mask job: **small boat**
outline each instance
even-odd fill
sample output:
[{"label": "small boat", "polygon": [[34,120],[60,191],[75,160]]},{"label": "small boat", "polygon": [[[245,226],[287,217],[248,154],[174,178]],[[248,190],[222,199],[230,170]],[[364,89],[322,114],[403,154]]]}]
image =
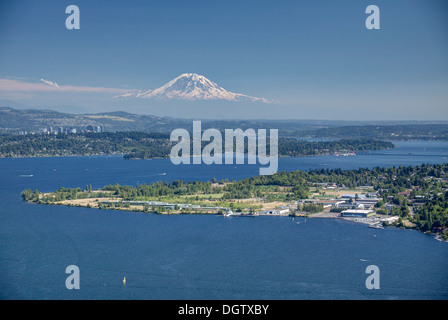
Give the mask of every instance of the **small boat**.
[{"label": "small boat", "polygon": [[167,174],[165,173],[161,173],[158,175],[162,175],[163,176]]},{"label": "small boat", "polygon": [[126,277],[124,277],[122,281],[123,282],[123,286],[126,286]]},{"label": "small boat", "polygon": [[231,211],[228,211],[222,215],[225,217],[229,217],[233,215],[233,211],[229,210]]},{"label": "small boat", "polygon": [[367,227],[371,228],[376,229],[384,229],[384,227],[380,224],[371,224]]}]

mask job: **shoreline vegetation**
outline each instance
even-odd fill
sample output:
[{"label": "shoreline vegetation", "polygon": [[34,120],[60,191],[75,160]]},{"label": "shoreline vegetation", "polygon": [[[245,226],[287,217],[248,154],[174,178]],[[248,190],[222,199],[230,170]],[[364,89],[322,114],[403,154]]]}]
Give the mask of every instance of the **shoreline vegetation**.
[{"label": "shoreline vegetation", "polygon": [[[48,135],[0,135],[0,158],[42,157],[110,155],[123,155],[123,159],[154,159],[169,158],[171,149],[178,142],[171,142],[169,134],[163,133],[125,132],[117,132],[113,133],[105,132],[103,133],[88,133]],[[353,154],[357,152],[392,149],[396,146],[391,142],[372,139],[345,139],[326,141],[309,141],[280,137],[278,141],[278,156],[283,157],[293,157],[327,155]],[[207,146],[204,141],[202,147]],[[269,153],[269,144],[267,149]]]},{"label": "shoreline vegetation", "polygon": [[448,240],[448,164],[430,165],[425,164],[413,167],[381,168],[349,170],[333,169],[323,169],[306,171],[280,172],[270,176],[256,176],[238,181],[218,180],[214,178],[208,182],[175,180],[171,183],[162,181],[134,186],[109,185],[93,191],[91,184],[83,188],[61,188],[53,192],[44,193],[37,190],[28,189],[22,192],[23,200],[29,203],[70,206],[110,210],[121,210],[161,214],[211,214],[255,217],[259,215],[331,218],[342,218],[380,228],[384,225],[415,229],[430,234],[435,234],[438,240]]}]

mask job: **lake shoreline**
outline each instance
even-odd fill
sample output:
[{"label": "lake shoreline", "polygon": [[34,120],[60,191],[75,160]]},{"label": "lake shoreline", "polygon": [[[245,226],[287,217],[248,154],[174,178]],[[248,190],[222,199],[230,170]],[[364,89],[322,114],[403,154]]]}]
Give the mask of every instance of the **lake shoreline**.
[{"label": "lake shoreline", "polygon": [[[384,222],[384,218],[391,217],[388,215],[383,215],[379,214],[372,218],[354,218],[342,217],[339,213],[329,212],[323,212],[314,214],[304,213],[306,212],[291,214],[267,214],[259,213],[253,216],[238,213],[228,216],[220,213],[204,212],[188,212],[188,213],[179,211],[161,212],[160,213],[156,212],[146,211],[144,209],[133,207],[119,207],[103,209],[105,208],[91,206],[91,203],[98,203],[100,199],[91,198],[93,199],[84,199],[79,203],[44,203],[46,204],[31,202],[26,203],[40,205],[61,206],[77,208],[94,209],[104,211],[118,211],[141,214],[158,215],[170,216],[171,215],[177,216],[182,215],[197,215],[220,216],[225,218],[256,217],[274,217],[298,219],[310,219],[323,220],[332,219],[369,226],[381,226],[375,229],[383,229],[387,227],[410,230],[415,230],[425,234],[434,236],[435,240],[448,243],[448,239],[444,239],[442,233],[421,232],[414,223],[413,226],[405,226],[401,224]],[[101,199],[106,201],[115,199]],[[297,225],[304,222],[298,221]],[[85,200],[93,200],[89,202],[85,202]],[[407,219],[406,221],[410,223]]]}]

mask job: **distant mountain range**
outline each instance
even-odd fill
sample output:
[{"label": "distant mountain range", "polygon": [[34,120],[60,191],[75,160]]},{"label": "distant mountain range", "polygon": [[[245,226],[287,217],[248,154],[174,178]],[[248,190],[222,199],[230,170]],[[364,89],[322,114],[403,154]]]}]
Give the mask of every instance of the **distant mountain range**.
[{"label": "distant mountain range", "polygon": [[143,98],[148,99],[153,98],[189,100],[191,101],[198,100],[216,100],[239,101],[248,101],[269,103],[268,99],[254,97],[238,93],[231,92],[219,86],[205,77],[194,73],[185,73],[170,81],[161,87],[153,90],[139,91],[133,93],[129,93],[117,96],[114,98]]},{"label": "distant mountain range", "polygon": [[[128,131],[157,132],[161,132],[168,133],[177,128],[182,128],[191,131],[192,127],[193,119],[182,119],[149,115],[134,114],[122,111],[92,114],[74,114],[59,112],[51,110],[33,109],[16,109],[8,107],[0,107],[0,133],[18,133],[22,131],[32,132],[51,127],[55,129],[62,127],[65,129],[70,128],[75,128],[79,131],[84,130],[89,126],[102,126],[106,132]],[[220,130],[240,128],[244,130],[248,128],[257,129],[278,129],[281,135],[294,135],[298,132],[309,130],[331,128],[352,124],[351,122],[343,121],[299,120],[202,120],[202,129],[215,128]]]},{"label": "distant mountain range", "polygon": [[[364,122],[344,121],[310,120],[202,120],[202,129],[215,128],[222,131],[226,129],[279,129],[279,136],[285,137],[321,139],[361,138],[387,140],[409,140],[413,139],[428,140],[448,140],[448,123],[441,121],[422,121],[380,122],[368,121]],[[180,119],[128,113],[123,111],[105,113],[89,114],[73,114],[47,110],[28,109],[24,110],[7,107],[0,107],[0,134],[9,133],[16,134],[21,132],[38,132],[45,128],[52,128],[56,130],[62,128],[67,129],[74,128],[79,132],[87,129],[88,126],[102,126],[103,130],[107,132],[132,131],[170,133],[173,129],[182,128],[191,132],[193,119]]]},{"label": "distant mountain range", "polygon": [[106,131],[141,131],[145,132],[166,131],[162,129],[174,123],[170,118],[165,118],[149,115],[138,115],[125,112],[118,112],[91,114],[73,114],[65,113],[49,110],[32,109],[20,110],[7,107],[0,107],[0,132],[37,131],[41,129],[50,127],[55,128],[66,128],[85,129],[89,126],[103,126]]},{"label": "distant mountain range", "polygon": [[[64,113],[51,110],[31,109],[16,109],[8,107],[0,107],[0,133],[18,133],[21,131],[34,132],[51,127],[55,129],[62,127],[65,129],[70,128],[78,129],[78,131],[85,130],[89,126],[102,126],[106,132],[129,131],[154,132],[163,132],[167,133],[177,128],[183,128],[191,131],[193,119],[179,119],[167,117],[161,117],[149,115],[134,114],[122,111],[105,113],[89,114],[76,114]],[[248,128],[259,129],[271,129],[281,128],[281,133],[294,132],[308,130],[315,128],[326,128],[340,126],[348,123],[339,121],[320,121],[316,120],[300,121],[278,120],[259,120],[255,121],[239,120],[202,120],[202,129],[215,128],[222,130],[229,128],[240,128],[244,130]]]}]

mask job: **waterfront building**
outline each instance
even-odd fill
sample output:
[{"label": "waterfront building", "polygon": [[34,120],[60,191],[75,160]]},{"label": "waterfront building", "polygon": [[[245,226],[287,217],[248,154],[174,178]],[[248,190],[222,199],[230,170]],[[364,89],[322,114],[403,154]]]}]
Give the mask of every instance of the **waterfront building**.
[{"label": "waterfront building", "polygon": [[366,218],[371,217],[376,215],[375,211],[374,210],[358,209],[349,209],[341,212],[341,216],[344,217],[355,217]]}]

